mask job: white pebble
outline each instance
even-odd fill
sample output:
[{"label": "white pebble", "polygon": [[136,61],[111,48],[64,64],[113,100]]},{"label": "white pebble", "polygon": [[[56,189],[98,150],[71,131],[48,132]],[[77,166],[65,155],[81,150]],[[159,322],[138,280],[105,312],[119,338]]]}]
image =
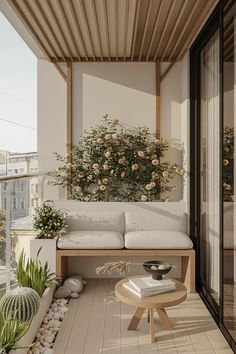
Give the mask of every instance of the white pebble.
[{"label": "white pebble", "polygon": [[50,348],[51,349],[47,349],[44,353],[45,354],[54,354],[54,350]]},{"label": "white pebble", "polygon": [[75,292],[72,292],[71,294],[71,298],[74,299],[75,299],[79,298],[79,294]]}]

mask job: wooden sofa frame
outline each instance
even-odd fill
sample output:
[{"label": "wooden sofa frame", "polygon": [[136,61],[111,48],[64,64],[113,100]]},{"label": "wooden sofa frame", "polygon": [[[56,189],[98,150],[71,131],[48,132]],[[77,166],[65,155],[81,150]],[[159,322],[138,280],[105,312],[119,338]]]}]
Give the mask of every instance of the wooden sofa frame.
[{"label": "wooden sofa frame", "polygon": [[188,292],[192,293],[195,292],[195,249],[176,249],[174,250],[168,249],[159,250],[119,249],[114,250],[110,249],[105,250],[95,249],[87,250],[89,249],[67,250],[57,249],[56,256],[56,275],[63,280],[67,277],[68,273],[68,257],[101,257],[105,256],[114,257],[120,256],[121,257],[131,257],[135,256],[144,257],[181,257],[181,261],[182,281],[187,288]]}]

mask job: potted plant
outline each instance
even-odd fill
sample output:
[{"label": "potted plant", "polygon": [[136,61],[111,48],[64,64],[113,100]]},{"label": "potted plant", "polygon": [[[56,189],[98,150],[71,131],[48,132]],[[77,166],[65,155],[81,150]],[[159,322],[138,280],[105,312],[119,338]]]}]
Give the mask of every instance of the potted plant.
[{"label": "potted plant", "polygon": [[[38,257],[43,265],[47,262],[49,267],[53,273],[56,271],[56,245],[57,239],[64,231],[65,233],[66,225],[65,218],[66,214],[59,209],[57,209],[52,201],[48,200],[48,201],[43,202],[41,206],[35,209],[35,213],[33,217],[33,227],[37,234],[37,238],[30,240],[30,254],[33,259]],[[41,250],[40,254],[37,253],[40,248]]]},{"label": "potted plant", "polygon": [[[16,275],[18,286],[23,289],[30,289],[35,292],[38,297],[39,295],[39,305],[37,313],[35,314],[30,323],[28,330],[16,343],[16,348],[26,348],[26,345],[33,342],[37,332],[52,302],[55,289],[56,285],[54,281],[55,275],[56,274],[52,273],[47,263],[43,267],[39,257],[41,249],[39,249],[36,256],[36,259],[31,259],[26,260],[26,256],[24,250],[22,252],[20,256],[17,268]],[[10,354],[26,354],[28,351],[22,349],[17,351],[11,351]]]}]

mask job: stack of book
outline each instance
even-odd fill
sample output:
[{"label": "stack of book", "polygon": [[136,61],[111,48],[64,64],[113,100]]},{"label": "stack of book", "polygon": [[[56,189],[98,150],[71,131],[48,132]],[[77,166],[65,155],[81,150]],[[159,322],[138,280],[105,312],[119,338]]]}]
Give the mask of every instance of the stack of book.
[{"label": "stack of book", "polygon": [[164,278],[161,280],[155,280],[151,278],[153,277],[144,277],[142,278],[131,278],[126,282],[123,285],[125,288],[134,294],[140,297],[150,296],[155,295],[162,293],[163,293],[176,289],[175,282],[170,279]]}]

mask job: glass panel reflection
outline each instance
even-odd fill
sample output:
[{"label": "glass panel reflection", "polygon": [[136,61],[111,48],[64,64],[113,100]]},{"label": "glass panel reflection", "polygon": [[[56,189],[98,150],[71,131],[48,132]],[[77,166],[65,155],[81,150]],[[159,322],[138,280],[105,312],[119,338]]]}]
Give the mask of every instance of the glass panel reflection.
[{"label": "glass panel reflection", "polygon": [[224,10],[223,62],[223,104],[224,110],[223,115],[224,119],[223,124],[224,128],[223,133],[223,209],[224,213],[223,220],[223,248],[224,250],[223,265],[224,272],[223,277],[223,293],[224,315],[224,324],[234,339],[236,339],[236,222],[235,213],[236,211],[234,191],[234,182],[236,177],[234,159],[235,154],[234,143],[236,120],[236,71],[235,62],[236,16],[236,5],[234,1],[229,1]]}]

